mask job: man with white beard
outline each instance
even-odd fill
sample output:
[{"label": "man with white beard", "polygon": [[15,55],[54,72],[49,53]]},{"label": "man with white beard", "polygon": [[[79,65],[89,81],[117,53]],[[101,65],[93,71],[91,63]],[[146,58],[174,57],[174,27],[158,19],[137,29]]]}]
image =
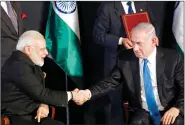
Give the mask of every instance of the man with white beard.
[{"label": "man with white beard", "polygon": [[55,91],[45,88],[44,75],[40,67],[44,65],[44,59],[48,54],[46,47],[46,43],[43,35],[36,31],[32,31],[27,31],[21,35],[19,39],[17,44],[16,49],[5,63],[2,69],[1,83],[2,87],[2,101],[1,99],[2,106],[1,108],[2,116],[8,116],[12,125],[16,124],[16,125],[20,124],[31,125],[39,124],[36,122],[40,122],[41,125],[64,125],[61,122],[53,120],[48,117],[49,111],[49,105],[59,106],[63,107],[67,106],[69,100],[76,98],[76,90],[66,92],[64,91]]}]

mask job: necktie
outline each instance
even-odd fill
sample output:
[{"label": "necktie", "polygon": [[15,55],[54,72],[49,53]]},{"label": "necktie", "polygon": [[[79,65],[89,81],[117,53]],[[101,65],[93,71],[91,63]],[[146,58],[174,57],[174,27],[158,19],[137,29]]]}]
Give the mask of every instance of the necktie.
[{"label": "necktie", "polygon": [[158,107],[155,100],[151,81],[150,71],[147,65],[148,61],[147,59],[144,59],[143,73],[144,85],[145,90],[146,100],[148,107],[150,115],[152,118],[155,125],[160,125],[160,123],[161,117],[159,112]]},{"label": "necktie", "polygon": [[133,3],[130,1],[127,2],[128,8],[128,14],[130,14],[134,13],[131,5]]},{"label": "necktie", "polygon": [[6,1],[7,5],[8,13],[9,18],[10,18],[13,25],[17,33],[18,33],[18,29],[17,18],[16,14],[10,2],[11,1]]}]

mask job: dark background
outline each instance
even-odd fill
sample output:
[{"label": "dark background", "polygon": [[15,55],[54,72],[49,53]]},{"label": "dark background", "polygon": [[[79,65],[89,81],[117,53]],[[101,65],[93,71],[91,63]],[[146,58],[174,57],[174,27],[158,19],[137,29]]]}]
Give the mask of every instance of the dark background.
[{"label": "dark background", "polygon": [[[84,70],[84,86],[87,87],[95,82],[101,78],[102,72],[98,70],[101,66],[97,63],[102,59],[95,56],[98,54],[102,54],[103,52],[101,47],[92,43],[92,31],[94,22],[96,18],[97,10],[101,2],[102,1],[78,1],[79,20],[81,40],[82,46],[82,54]],[[174,44],[174,38],[172,32],[172,26],[174,6],[175,1],[150,1],[149,4],[152,10],[158,26],[160,31],[159,37],[160,41],[160,46],[167,48],[173,48]],[[40,31],[44,36],[45,32],[45,29],[48,16],[48,12],[50,2],[38,1],[22,1],[21,6],[23,11],[27,16],[24,22],[27,30],[31,29]],[[59,90],[65,90],[65,74],[53,61],[46,57],[45,62],[43,69],[47,74],[46,82],[48,87],[52,89]],[[70,111],[70,120],[71,124],[83,124],[83,112],[84,106],[76,106],[71,100],[69,105]],[[61,121],[66,122],[66,112],[65,108],[61,108],[57,107],[56,110],[57,110],[56,119]],[[69,86],[69,90],[72,90],[77,86],[68,79]]]}]

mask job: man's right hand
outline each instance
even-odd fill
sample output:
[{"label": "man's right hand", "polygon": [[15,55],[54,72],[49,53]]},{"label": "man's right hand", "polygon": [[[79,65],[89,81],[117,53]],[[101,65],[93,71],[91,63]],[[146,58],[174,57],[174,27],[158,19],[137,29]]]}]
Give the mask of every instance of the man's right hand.
[{"label": "man's right hand", "polygon": [[125,48],[128,49],[132,49],[132,42],[127,38],[122,38],[122,46],[123,44]]},{"label": "man's right hand", "polygon": [[40,104],[40,105],[37,111],[37,116],[36,114],[35,120],[36,118],[39,123],[40,121],[40,119],[47,117],[49,113],[49,106],[46,104]]}]

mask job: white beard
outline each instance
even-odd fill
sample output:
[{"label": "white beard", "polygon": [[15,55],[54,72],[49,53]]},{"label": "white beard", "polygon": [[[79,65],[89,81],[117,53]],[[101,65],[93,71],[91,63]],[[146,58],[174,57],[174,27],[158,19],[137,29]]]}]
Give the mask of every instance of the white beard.
[{"label": "white beard", "polygon": [[41,58],[40,63],[39,61],[36,65],[40,66],[41,68],[44,64],[44,59]]},{"label": "white beard", "polygon": [[38,56],[38,54],[34,51],[32,54],[31,60],[36,64],[34,65],[37,65],[41,67],[44,65],[44,59]]}]

